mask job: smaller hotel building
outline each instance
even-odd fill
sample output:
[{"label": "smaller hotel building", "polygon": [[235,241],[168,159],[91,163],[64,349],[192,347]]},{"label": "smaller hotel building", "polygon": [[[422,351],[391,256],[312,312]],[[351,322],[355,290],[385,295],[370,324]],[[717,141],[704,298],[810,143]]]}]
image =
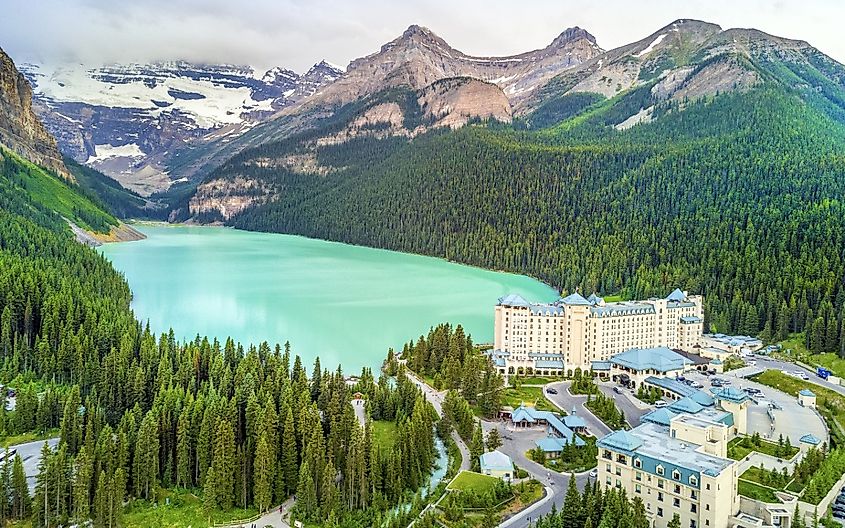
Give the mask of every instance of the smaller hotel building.
[{"label": "smaller hotel building", "polygon": [[598,482],[606,488],[624,489],[629,497],[641,497],[645,506],[652,528],[666,528],[675,514],[679,515],[682,528],[727,528],[736,524],[733,520],[742,505],[737,490],[739,463],[727,457],[727,443],[738,435],[747,434],[746,423],[748,403],[746,394],[731,387],[714,392],[712,397],[700,391],[678,400],[668,407],[643,416],[641,425],[629,431],[615,431],[598,440]]},{"label": "smaller hotel building", "polygon": [[494,347],[488,354],[503,374],[534,373],[542,375],[566,374],[575,369],[589,370],[593,362],[609,360],[612,356],[631,349],[650,349],[661,347],[690,351],[700,346],[703,322],[703,297],[675,289],[667,298],[608,303],[594,294],[587,298],[575,293],[550,304],[532,303],[515,294],[500,298],[495,308]]}]

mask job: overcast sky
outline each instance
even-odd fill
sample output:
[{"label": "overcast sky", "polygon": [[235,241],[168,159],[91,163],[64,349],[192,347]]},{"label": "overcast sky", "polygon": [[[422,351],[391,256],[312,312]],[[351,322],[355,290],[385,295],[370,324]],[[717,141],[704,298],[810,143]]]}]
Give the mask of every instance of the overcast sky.
[{"label": "overcast sky", "polygon": [[600,46],[608,49],[641,39],[678,18],[697,18],[728,27],[752,27],[780,36],[805,40],[841,62],[845,62],[845,42],[841,27],[845,17],[845,1],[839,0],[485,0],[31,0],[0,0],[0,45],[17,61],[97,63],[181,59],[204,62],[250,64],[263,69],[277,65],[301,71],[322,59],[345,66],[350,60],[373,52],[414,23],[427,26],[457,49],[473,55],[507,55],[543,47],[567,27],[580,26],[595,35]]}]

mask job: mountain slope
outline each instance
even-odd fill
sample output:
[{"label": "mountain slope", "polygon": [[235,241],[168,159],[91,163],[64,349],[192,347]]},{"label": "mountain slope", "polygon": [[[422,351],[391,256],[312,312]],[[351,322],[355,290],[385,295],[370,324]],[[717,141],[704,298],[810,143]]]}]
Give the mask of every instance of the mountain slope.
[{"label": "mountain slope", "polygon": [[11,58],[0,48],[0,92],[3,96],[0,100],[0,143],[30,161],[46,167],[64,178],[73,179],[63,162],[54,138],[47,132],[32,110],[31,87],[24,77],[17,69]]},{"label": "mountain slope", "polygon": [[[453,48],[428,28],[412,25],[400,36],[381,47],[379,51],[351,62],[345,74],[302,102],[285,108],[274,117],[231,141],[210,143],[183,154],[170,165],[171,173],[191,178],[202,177],[243,150],[286,138],[306,129],[316,127],[346,106],[394,88],[422,90],[436,82],[451,78],[470,78],[494,85],[502,91],[503,96],[492,96],[499,100],[506,99],[510,108],[506,111],[509,117],[514,108],[550,78],[598,55],[603,51],[588,32],[577,27],[565,30],[546,48],[508,57],[473,57]],[[480,100],[477,112],[474,104],[464,105],[462,113],[465,118],[452,120],[452,125],[461,125],[475,117],[489,117],[489,109]]]},{"label": "mountain slope", "polygon": [[165,166],[172,155],[184,146],[214,141],[224,142],[243,133],[281,109],[311,95],[323,85],[336,79],[343,72],[323,61],[303,75],[281,68],[271,69],[262,75],[245,66],[195,64],[179,61],[149,64],[113,65],[89,69],[81,65],[56,67],[28,64],[22,69],[35,87],[35,110],[58,140],[62,152],[78,161],[98,169],[136,191],[146,194],[167,188],[172,183]]}]

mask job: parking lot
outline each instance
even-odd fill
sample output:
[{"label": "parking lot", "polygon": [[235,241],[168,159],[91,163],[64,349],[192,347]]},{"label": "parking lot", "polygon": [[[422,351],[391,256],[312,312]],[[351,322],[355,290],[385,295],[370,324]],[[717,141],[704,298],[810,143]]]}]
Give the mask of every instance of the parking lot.
[{"label": "parking lot", "polygon": [[[739,389],[750,388],[755,388],[762,392],[761,396],[752,396],[748,414],[748,424],[749,434],[758,433],[764,438],[776,440],[782,434],[790,439],[791,444],[796,446],[800,445],[800,438],[809,432],[825,442],[829,441],[828,432],[822,418],[812,409],[801,406],[794,397],[764,385],[742,378],[736,377],[729,372],[714,377],[729,380],[732,386]],[[706,376],[696,372],[689,372],[687,377],[697,381],[703,385],[706,391],[712,389],[712,377]],[[774,419],[774,430],[769,415],[770,409]]]}]

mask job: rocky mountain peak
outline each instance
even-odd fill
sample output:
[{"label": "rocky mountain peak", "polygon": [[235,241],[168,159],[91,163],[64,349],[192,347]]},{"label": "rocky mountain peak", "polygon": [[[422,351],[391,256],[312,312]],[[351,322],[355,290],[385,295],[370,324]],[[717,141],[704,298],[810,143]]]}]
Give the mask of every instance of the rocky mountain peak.
[{"label": "rocky mountain peak", "polygon": [[587,31],[577,26],[565,30],[557,37],[553,40],[549,47],[550,48],[558,48],[564,46],[568,43],[582,39],[585,39],[594,44],[596,44],[596,40],[594,36]]},{"label": "rocky mountain peak", "polygon": [[51,170],[71,181],[75,180],[63,162],[55,140],[47,131],[32,109],[32,88],[24,76],[19,72],[11,58],[0,48],[0,144],[28,160],[36,164]]}]

